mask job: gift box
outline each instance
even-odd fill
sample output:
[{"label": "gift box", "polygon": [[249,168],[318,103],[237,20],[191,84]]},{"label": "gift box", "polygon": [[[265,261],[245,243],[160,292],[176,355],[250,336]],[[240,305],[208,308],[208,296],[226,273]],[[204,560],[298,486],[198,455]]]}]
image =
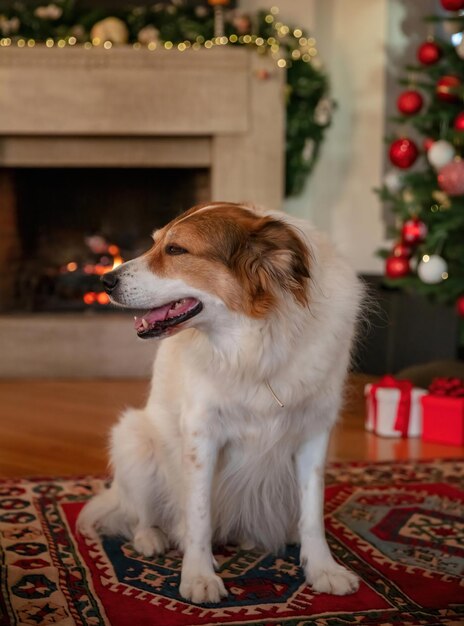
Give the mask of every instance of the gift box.
[{"label": "gift box", "polygon": [[391,376],[385,376],[377,384],[369,384],[365,386],[366,407],[365,429],[383,437],[417,437],[421,435],[422,427],[422,412],[420,400],[427,393],[424,389],[414,388],[410,381],[398,380]]},{"label": "gift box", "polygon": [[423,423],[422,439],[425,441],[460,446],[464,445],[464,381],[454,378],[444,379],[440,378],[434,380],[429,388],[429,394],[422,397]]}]

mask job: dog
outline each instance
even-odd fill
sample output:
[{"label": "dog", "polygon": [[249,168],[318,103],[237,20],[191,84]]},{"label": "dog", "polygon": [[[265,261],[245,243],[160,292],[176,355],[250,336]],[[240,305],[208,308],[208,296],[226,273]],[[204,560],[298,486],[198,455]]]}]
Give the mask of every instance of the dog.
[{"label": "dog", "polygon": [[134,319],[138,337],[162,339],[155,359],[150,397],[144,410],[127,409],[111,434],[111,461],[114,477],[110,487],[94,497],[82,510],[77,526],[83,534],[123,535],[132,541],[135,549],[147,557],[161,554],[171,545],[183,551],[180,595],[193,603],[217,603],[228,594],[222,579],[216,573],[212,544],[229,543],[275,552],[287,543],[301,543],[301,561],[307,581],[315,591],[343,595],[357,591],[359,578],[333,559],[324,534],[324,467],[329,434],[338,416],[363,289],[354,272],[323,235],[305,221],[249,205],[222,202],[195,206],[154,233],[150,251],[106,274],[102,280],[113,303],[127,308],[148,310]]}]

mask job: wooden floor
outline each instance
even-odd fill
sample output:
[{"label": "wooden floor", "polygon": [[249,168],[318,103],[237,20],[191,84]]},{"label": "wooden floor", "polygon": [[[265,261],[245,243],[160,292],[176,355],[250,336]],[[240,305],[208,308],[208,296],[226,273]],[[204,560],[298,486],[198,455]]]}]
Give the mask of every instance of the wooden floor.
[{"label": "wooden floor", "polygon": [[[120,412],[127,406],[142,406],[147,393],[149,383],[130,380],[48,381],[22,380],[18,381],[0,381],[0,477],[105,473],[107,466],[107,456],[106,445],[108,432]],[[464,448],[423,443],[417,439],[402,440],[382,439],[363,431],[364,407],[362,390],[367,377],[355,377],[350,382],[346,407],[333,435],[329,458],[333,460],[382,460],[416,458],[453,457],[463,456]]]}]

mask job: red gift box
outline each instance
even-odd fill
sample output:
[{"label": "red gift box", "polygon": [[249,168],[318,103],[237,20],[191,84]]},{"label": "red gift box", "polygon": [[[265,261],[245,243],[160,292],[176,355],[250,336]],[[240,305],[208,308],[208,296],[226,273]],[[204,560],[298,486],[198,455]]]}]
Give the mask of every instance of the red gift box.
[{"label": "red gift box", "polygon": [[458,379],[435,379],[429,389],[430,393],[421,398],[423,413],[422,439],[426,441],[459,446],[464,445],[464,383]]}]

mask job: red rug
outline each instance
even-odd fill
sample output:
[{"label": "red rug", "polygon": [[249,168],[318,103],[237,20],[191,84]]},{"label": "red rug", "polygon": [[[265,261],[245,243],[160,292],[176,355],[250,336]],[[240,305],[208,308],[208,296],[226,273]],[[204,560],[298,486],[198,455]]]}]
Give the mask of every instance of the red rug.
[{"label": "red rug", "polygon": [[76,537],[74,527],[77,514],[85,500],[103,486],[103,480],[94,478],[0,481],[0,538],[1,544],[0,626],[26,625],[141,626],[184,626],[225,624],[258,626],[400,626],[437,625],[460,626],[464,625],[464,462],[446,460],[425,463],[332,465],[327,472],[326,525],[329,542],[336,558],[361,576],[361,588],[355,595],[340,597],[313,593],[305,583],[298,565],[298,548],[290,546],[283,555],[277,556],[225,547],[216,551],[220,571],[230,595],[221,605],[195,606],[181,599],[178,593],[180,555],[174,550],[162,558],[146,559],[137,554],[129,543],[119,539],[105,539],[97,543]]}]

